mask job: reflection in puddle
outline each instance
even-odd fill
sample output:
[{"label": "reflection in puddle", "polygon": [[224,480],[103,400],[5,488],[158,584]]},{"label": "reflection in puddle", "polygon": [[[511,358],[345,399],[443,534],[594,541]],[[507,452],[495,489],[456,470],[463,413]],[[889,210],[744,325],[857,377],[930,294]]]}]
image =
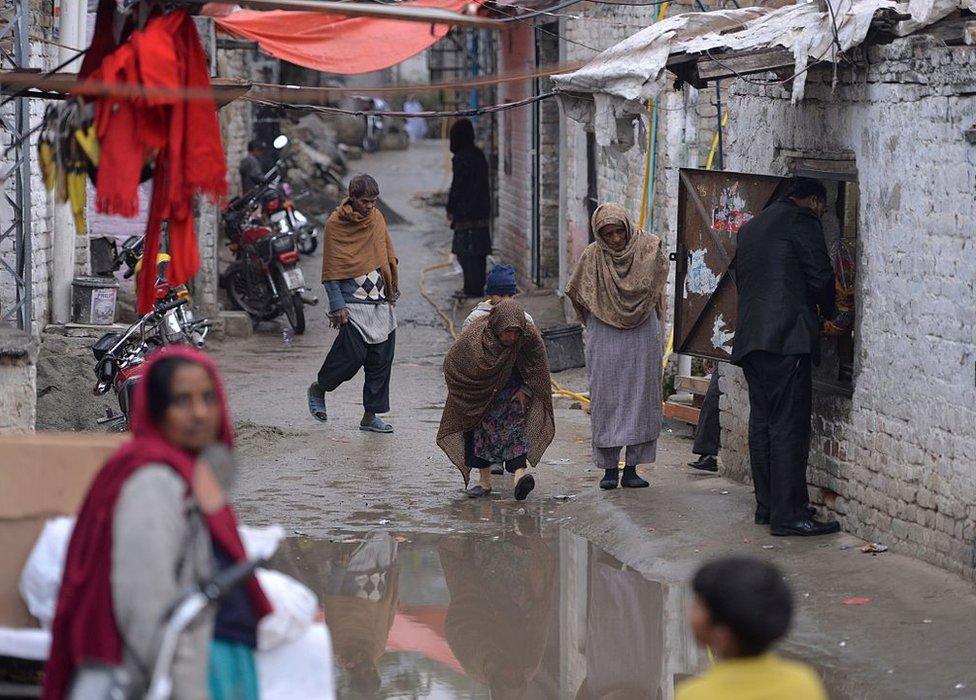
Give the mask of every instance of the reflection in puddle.
[{"label": "reflection in puddle", "polygon": [[643,578],[584,539],[564,530],[555,538],[525,533],[525,529],[496,536],[416,536],[380,531],[346,541],[331,542],[300,538],[285,541],[275,566],[301,580],[318,594],[333,639],[339,698],[572,698],[587,699],[672,698],[675,682],[700,668],[702,660],[685,625],[686,592]]}]

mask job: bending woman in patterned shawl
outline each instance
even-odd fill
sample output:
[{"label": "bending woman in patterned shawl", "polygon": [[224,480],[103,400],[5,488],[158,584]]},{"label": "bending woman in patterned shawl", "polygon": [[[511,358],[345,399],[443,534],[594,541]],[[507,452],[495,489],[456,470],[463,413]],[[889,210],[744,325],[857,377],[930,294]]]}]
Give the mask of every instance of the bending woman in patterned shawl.
[{"label": "bending woman in patterned shawl", "polygon": [[468,326],[448,352],[443,366],[448,393],[437,439],[438,444],[461,472],[467,488],[471,469],[479,470],[479,483],[466,491],[471,498],[487,496],[492,490],[490,467],[494,463],[504,463],[506,471],[513,474],[515,499],[522,501],[535,486],[535,479],[526,468],[536,465],[551,442],[555,433],[548,361],[541,335],[534,325],[527,321],[522,307],[515,300],[505,299],[494,307],[489,314]]}]

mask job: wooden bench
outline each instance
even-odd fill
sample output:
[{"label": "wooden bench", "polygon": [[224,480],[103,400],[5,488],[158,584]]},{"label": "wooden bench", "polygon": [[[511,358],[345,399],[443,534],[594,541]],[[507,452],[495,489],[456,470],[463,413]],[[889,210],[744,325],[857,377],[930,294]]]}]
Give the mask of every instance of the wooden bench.
[{"label": "wooden bench", "polygon": [[692,394],[694,401],[690,404],[669,400],[664,403],[663,417],[697,426],[700,413],[700,408],[711,379],[710,375],[705,377],[679,375],[677,379],[676,390]]}]

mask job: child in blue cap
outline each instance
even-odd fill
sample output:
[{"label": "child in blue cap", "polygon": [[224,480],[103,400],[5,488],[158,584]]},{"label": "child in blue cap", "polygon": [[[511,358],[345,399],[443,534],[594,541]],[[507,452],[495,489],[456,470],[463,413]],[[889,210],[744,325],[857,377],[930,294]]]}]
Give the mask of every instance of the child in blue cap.
[{"label": "child in blue cap", "polygon": [[[518,293],[514,268],[508,264],[496,264],[487,276],[486,289],[487,298],[479,303],[464,320],[462,330],[466,328],[474,321],[488,315],[494,306],[504,299],[515,297]],[[530,323],[534,323],[532,318],[526,311],[525,316]]]}]

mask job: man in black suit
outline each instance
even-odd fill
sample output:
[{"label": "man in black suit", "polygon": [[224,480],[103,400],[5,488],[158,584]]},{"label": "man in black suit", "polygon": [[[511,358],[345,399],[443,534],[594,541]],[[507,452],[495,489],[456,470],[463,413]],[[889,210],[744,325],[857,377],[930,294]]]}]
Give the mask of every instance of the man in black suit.
[{"label": "man in black suit", "polygon": [[742,367],[748,384],[750,401],[749,442],[751,466],[757,503],[756,524],[770,524],[772,535],[820,535],[839,531],[839,523],[813,521],[808,497],[806,476],[811,434],[812,386],[811,364],[819,363],[820,318],[834,315],[834,273],[829,259],[820,220],[826,209],[826,190],[821,182],[805,178],[795,178],[785,196],[754,217],[739,232],[734,268],[738,294],[738,315],[731,362]]}]

